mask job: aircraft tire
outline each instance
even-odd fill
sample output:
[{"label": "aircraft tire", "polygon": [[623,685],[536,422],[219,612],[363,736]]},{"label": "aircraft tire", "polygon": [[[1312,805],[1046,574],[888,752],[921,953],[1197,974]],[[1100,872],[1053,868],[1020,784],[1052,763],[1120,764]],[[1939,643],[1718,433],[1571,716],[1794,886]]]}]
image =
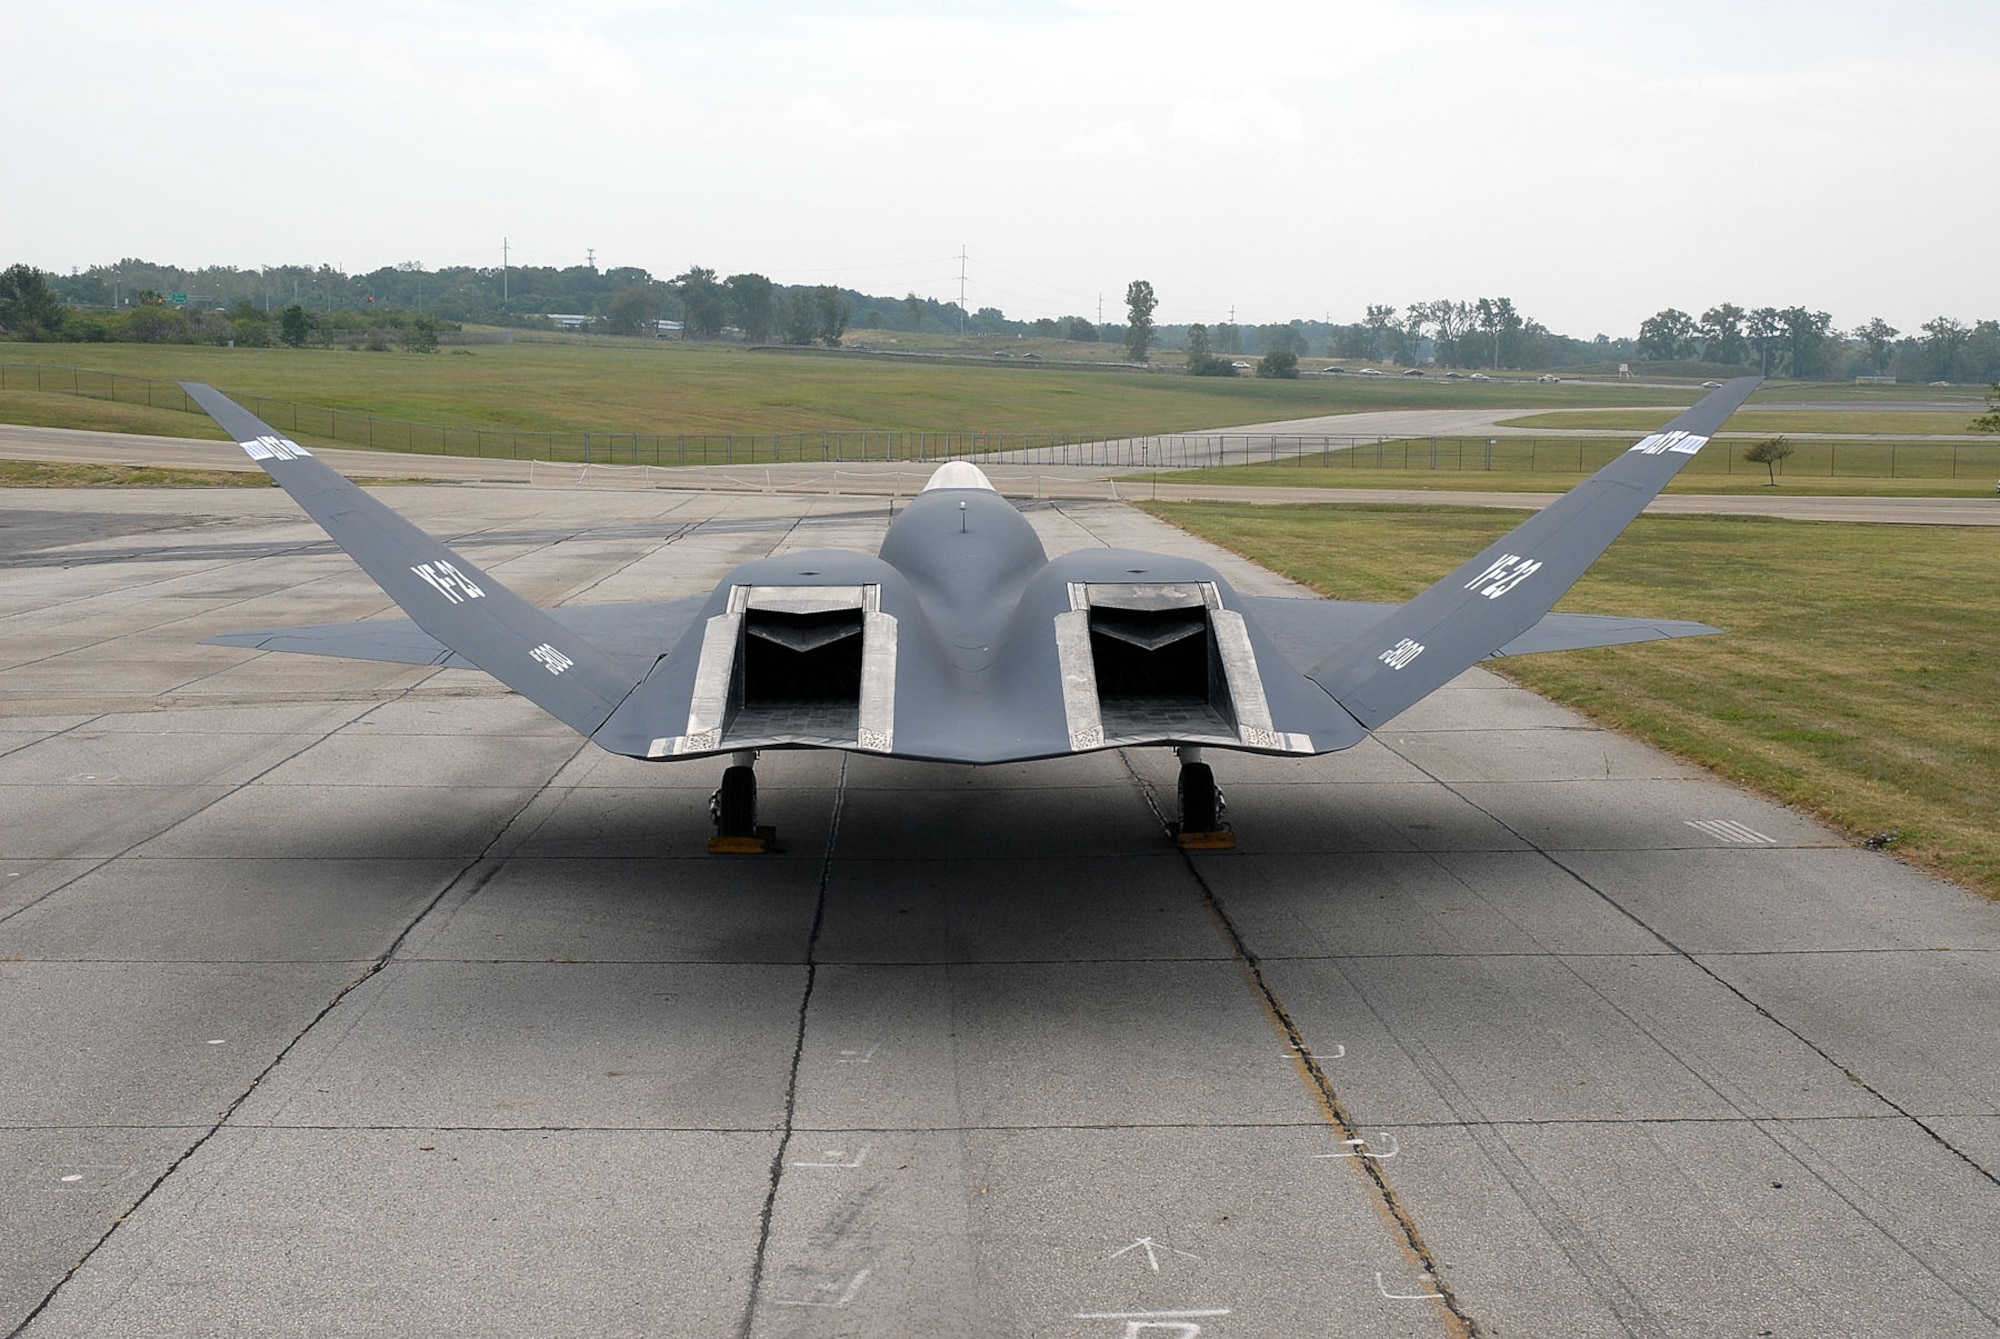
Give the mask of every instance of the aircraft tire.
[{"label": "aircraft tire", "polygon": [[1202,833],[1218,831],[1220,827],[1219,796],[1210,766],[1204,763],[1185,763],[1180,767],[1178,787],[1181,815],[1181,830],[1186,833]]},{"label": "aircraft tire", "polygon": [[750,766],[732,766],[726,769],[716,802],[716,819],[718,834],[725,837],[748,837],[756,834],[756,783],[754,771]]}]

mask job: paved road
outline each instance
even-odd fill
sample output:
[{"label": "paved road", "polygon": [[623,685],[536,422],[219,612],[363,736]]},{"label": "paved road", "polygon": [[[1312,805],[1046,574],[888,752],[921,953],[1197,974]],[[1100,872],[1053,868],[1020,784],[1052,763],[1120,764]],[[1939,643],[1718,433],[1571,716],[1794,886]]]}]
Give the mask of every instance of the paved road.
[{"label": "paved road", "polygon": [[[532,484],[549,487],[618,490],[696,489],[715,492],[795,492],[832,496],[907,496],[922,487],[934,466],[918,464],[800,464],[691,468],[565,465],[462,457],[417,456],[325,448],[316,454],[351,477]],[[1125,467],[1013,465],[982,457],[981,465],[1005,493],[1021,499],[1085,498],[1236,501],[1266,504],[1420,502],[1425,504],[1540,508],[1558,495],[1459,490],[1274,488],[1242,485],[1132,482]],[[1795,519],[1982,526],[2000,524],[2000,498],[1853,498],[1672,494],[1657,499],[1649,509],[1655,513],[1767,515]],[[241,471],[257,468],[233,443],[0,425],[0,457],[74,463],[144,464]]]},{"label": "paved road", "polygon": [[[1312,762],[1221,758],[1241,850],[1184,858],[1160,834],[1172,762],[1153,750],[975,771],[806,754],[766,757],[763,795],[786,851],[730,860],[704,853],[712,769],[606,758],[475,674],[260,655],[195,643],[220,630],[378,614],[386,601],[274,491],[13,493],[0,535],[0,1074],[0,1326],[32,1337],[375,1334],[996,1335],[1203,1339],[1308,1335],[1991,1335],[2000,1316],[1999,910],[1474,671],[1352,752]],[[873,543],[887,508],[873,499],[504,488],[402,488],[393,500],[541,603],[680,594],[773,549]],[[1280,581],[1114,504],[1031,506],[1052,549],[1106,542],[1201,551],[1251,591],[1282,592]]]}]

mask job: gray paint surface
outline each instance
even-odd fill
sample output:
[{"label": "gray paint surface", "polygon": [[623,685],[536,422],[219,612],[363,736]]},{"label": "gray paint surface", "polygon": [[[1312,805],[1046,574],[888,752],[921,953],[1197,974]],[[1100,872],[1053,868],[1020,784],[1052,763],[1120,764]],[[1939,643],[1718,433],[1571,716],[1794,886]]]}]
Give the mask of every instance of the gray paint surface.
[{"label": "gray paint surface", "polygon": [[[563,620],[539,609],[208,385],[182,382],[183,388],[410,616],[408,622],[319,625],[224,635],[222,644],[422,665],[477,666],[610,752],[655,760],[779,748],[839,748],[923,760],[992,765],[1130,745],[1206,746],[1301,755],[1345,750],[1466,668],[1490,657],[1713,633],[1705,624],[1550,615],[1555,603],[1760,384],[1747,376],[1716,390],[1403,607],[1246,601],[1206,562],[1143,550],[1085,549],[1050,558],[1031,524],[971,465],[948,463],[889,524],[877,553],[818,549],[742,564],[703,601],[604,607]],[[789,701],[752,711],[748,694],[758,621],[861,606],[868,611],[853,633],[861,655],[859,702]],[[1101,683],[1096,610],[1171,610],[1194,604],[1207,686],[1191,693],[1185,671],[1134,670],[1158,702],[1113,716],[1111,697],[1131,697],[1132,683]]]}]

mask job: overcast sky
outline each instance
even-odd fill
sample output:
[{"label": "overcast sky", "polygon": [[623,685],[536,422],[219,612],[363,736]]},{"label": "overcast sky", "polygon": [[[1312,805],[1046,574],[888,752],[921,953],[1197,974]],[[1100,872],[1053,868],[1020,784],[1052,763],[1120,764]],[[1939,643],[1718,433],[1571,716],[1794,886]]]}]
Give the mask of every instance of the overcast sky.
[{"label": "overcast sky", "polygon": [[185,266],[330,262],[355,273],[394,263],[499,265],[503,236],[517,265],[638,265],[666,278],[691,266],[955,301],[963,247],[967,302],[1019,317],[1121,315],[1126,282],[1151,280],[1161,322],[1360,317],[1365,303],[1499,295],[1566,335],[1628,334],[1657,309],[1807,304],[1849,327],[1877,314],[1908,331],[1932,316],[2000,317],[2000,5],[1990,0],[1917,0],[1913,3],[1571,0],[1264,3],[1259,0],[828,0],[812,3],[207,0],[6,0],[0,11],[11,132],[0,155],[0,260],[62,271],[130,256]]}]

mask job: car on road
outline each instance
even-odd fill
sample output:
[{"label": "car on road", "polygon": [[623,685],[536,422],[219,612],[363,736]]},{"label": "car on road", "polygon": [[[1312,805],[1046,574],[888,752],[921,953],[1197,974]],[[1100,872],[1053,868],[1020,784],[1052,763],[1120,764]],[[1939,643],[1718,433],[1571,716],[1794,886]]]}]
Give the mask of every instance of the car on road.
[{"label": "car on road", "polygon": [[1562,379],[1558,376],[1551,373],[1546,373],[1538,376],[1537,381],[1541,383],[1559,383]]},{"label": "car on road", "polygon": [[1490,381],[1491,379],[1487,374],[1480,372],[1473,372],[1468,379],[1476,381]]},{"label": "car on road", "polygon": [[1241,370],[1251,370],[1254,364],[1244,361],[1233,361],[1231,365],[1234,369]]},{"label": "car on road", "polygon": [[1318,370],[1318,375],[1345,375],[1346,371],[1343,367],[1335,366],[1329,366]]},{"label": "car on road", "polygon": [[1021,354],[1020,358],[1025,361],[1043,361],[1043,356],[1038,353],[1032,351]]},{"label": "car on road", "polygon": [[1360,369],[1359,375],[1378,377],[1384,375],[1379,369],[1371,368]]},{"label": "car on road", "polygon": [[1701,383],[1702,388],[1707,389],[1720,389],[1723,383],[1713,380],[1709,380]]},{"label": "car on road", "polygon": [[1405,370],[1401,375],[1405,377],[1421,377],[1425,375],[1424,371],[1419,368],[1411,368]]}]

